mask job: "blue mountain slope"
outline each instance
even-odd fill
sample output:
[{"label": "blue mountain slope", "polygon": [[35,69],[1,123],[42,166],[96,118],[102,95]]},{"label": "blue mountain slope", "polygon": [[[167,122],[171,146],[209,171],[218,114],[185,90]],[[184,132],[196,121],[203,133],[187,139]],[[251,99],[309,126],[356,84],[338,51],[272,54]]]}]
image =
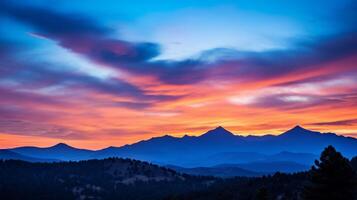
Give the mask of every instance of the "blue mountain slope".
[{"label": "blue mountain slope", "polygon": [[227,163],[237,164],[255,162],[277,162],[286,161],[304,165],[311,165],[314,161],[314,160],[318,158],[318,155],[311,154],[307,153],[295,153],[285,151],[275,154],[267,154],[252,152],[224,152],[211,155],[202,159],[197,159],[195,163],[191,166],[213,166],[218,164]]},{"label": "blue mountain slope", "polygon": [[256,154],[272,155],[276,156],[268,158],[277,161],[292,161],[304,164],[312,164],[312,162],[323,149],[330,144],[334,146],[346,156],[351,157],[357,154],[357,140],[353,138],[341,136],[330,133],[321,133],[305,129],[299,126],[297,126],[280,135],[276,136],[245,137],[234,135],[220,126],[198,137],[187,137],[180,138],[168,136],[159,137],[129,145],[121,147],[113,147],[101,150],[97,152],[92,156],[96,157],[119,156],[135,158],[160,163],[191,167],[198,166],[210,166],[221,163],[235,163],[250,162],[249,158],[256,158],[256,161],[263,160]]},{"label": "blue mountain slope", "polygon": [[226,166],[218,167],[220,166],[214,167],[201,167],[187,168],[175,166],[165,166],[178,172],[183,173],[194,175],[209,176],[223,177],[224,178],[240,176],[255,177],[261,176],[267,173],[264,173],[255,172],[248,170],[235,166],[230,166],[224,167]]},{"label": "blue mountain slope", "polygon": [[256,161],[263,160],[267,159],[268,156],[264,154],[260,153],[252,152],[221,152],[206,157],[200,160],[196,160],[200,163],[195,164],[203,163],[200,165],[203,166],[212,166],[216,165],[220,163],[243,163]]},{"label": "blue mountain slope", "polygon": [[221,127],[211,130],[200,136],[194,136],[174,137],[167,135],[144,140],[133,144],[120,147],[109,147],[101,150],[95,151],[74,148],[62,143],[48,148],[24,147],[11,149],[11,151],[27,156],[45,159],[47,158],[63,160],[80,160],[94,158],[121,157],[125,157],[152,162],[165,165],[174,165],[186,167],[207,167],[227,163],[236,163],[262,162],[268,161],[275,162],[292,162],[304,165],[311,165],[313,161],[327,145],[333,145],[347,157],[351,157],[357,155],[357,139],[348,137],[341,136],[331,133],[321,133],[305,129],[299,126],[297,126],[278,136],[269,135],[263,136],[243,136],[235,135]]},{"label": "blue mountain slope", "polygon": [[309,170],[310,166],[290,161],[271,161],[267,160],[265,161],[258,161],[245,163],[227,164],[222,164],[214,166],[206,167],[181,167],[169,165],[167,167],[175,170],[179,172],[195,175],[203,175],[223,177],[245,176],[249,176],[249,177],[266,175],[273,174],[277,172],[291,173],[304,171]]},{"label": "blue mountain slope", "polygon": [[311,168],[309,167],[311,166],[300,164],[295,162],[283,161],[259,161],[255,162],[246,163],[238,164],[223,164],[215,166],[213,167],[218,168],[237,167],[243,169],[263,174],[269,174],[277,172],[294,173],[292,172],[306,171]]},{"label": "blue mountain slope", "polygon": [[219,127],[198,137],[192,136],[193,137],[187,136],[181,138],[169,136],[157,137],[130,145],[126,145],[122,147],[110,147],[96,152],[95,157],[105,157],[115,155],[122,155],[130,157],[135,156],[139,159],[159,161],[168,161],[196,159],[198,157],[205,157],[211,154],[232,150],[237,146],[244,141],[240,140],[241,136],[236,136],[221,127]]},{"label": "blue mountain slope", "polygon": [[13,152],[9,150],[3,149],[1,149],[0,152],[0,160],[22,160],[30,162],[55,162],[59,160],[51,159],[43,159],[31,157],[22,155],[18,153]]},{"label": "blue mountain slope", "polygon": [[286,161],[298,163],[306,165],[310,165],[315,162],[313,161],[319,158],[319,155],[315,154],[305,153],[295,153],[284,151],[282,152],[268,156],[264,161],[269,161],[273,162],[278,161]]},{"label": "blue mountain slope", "polygon": [[94,152],[90,150],[80,149],[75,148],[63,143],[58,144],[51,147],[42,148],[36,147],[21,147],[10,149],[13,152],[21,154],[25,156],[36,157],[36,158],[47,159],[54,159],[66,161],[73,160],[81,160],[90,158],[90,155]]},{"label": "blue mountain slope", "polygon": [[265,146],[270,147],[267,151],[271,151],[275,152],[280,151],[284,151],[304,153],[309,153],[319,155],[323,148],[329,145],[333,145],[337,150],[343,152],[344,156],[351,157],[355,156],[357,153],[357,139],[343,136],[339,136],[333,133],[322,133],[305,129],[299,126],[297,126],[282,134],[271,139],[262,144]]}]

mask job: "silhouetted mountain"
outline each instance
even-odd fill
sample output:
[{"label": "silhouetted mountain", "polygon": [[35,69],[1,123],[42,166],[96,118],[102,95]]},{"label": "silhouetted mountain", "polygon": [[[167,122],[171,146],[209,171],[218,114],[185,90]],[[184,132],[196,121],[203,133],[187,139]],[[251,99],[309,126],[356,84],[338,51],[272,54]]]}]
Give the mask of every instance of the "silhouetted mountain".
[{"label": "silhouetted mountain", "polygon": [[95,158],[103,158],[113,156],[119,156],[132,158],[166,164],[173,164],[183,166],[194,166],[194,164],[199,157],[204,158],[212,154],[220,152],[223,149],[227,149],[227,146],[238,145],[237,137],[232,134],[221,127],[219,127],[198,137],[194,136],[188,136],[180,138],[170,136],[156,137],[149,140],[145,140],[131,145],[126,145],[122,147],[112,147],[97,151],[93,156]]},{"label": "silhouetted mountain", "polygon": [[235,166],[225,166],[205,167],[185,168],[184,167],[174,166],[170,165],[172,166],[166,166],[169,168],[174,170],[178,172],[189,174],[191,175],[208,176],[225,177],[223,178],[232,177],[237,177],[241,176],[250,177],[255,177],[265,175],[270,173],[263,173],[255,172],[248,170]]},{"label": "silhouetted mountain", "polygon": [[314,162],[314,160],[318,158],[318,156],[313,154],[305,153],[295,153],[285,151],[275,154],[267,155],[267,154],[252,152],[223,152],[215,154],[205,157],[202,159],[197,159],[195,163],[191,162],[196,165],[207,166],[213,166],[219,164],[229,163],[233,164],[240,163],[247,163],[259,161],[266,162],[264,161],[275,162],[286,161],[290,162],[294,162],[302,164],[309,165]]},{"label": "silhouetted mountain", "polygon": [[82,149],[79,149],[75,148],[63,143],[59,143],[51,147],[39,148],[41,147],[21,147],[10,149],[13,152],[18,153],[22,155],[27,156],[43,159],[54,159],[66,161],[71,160],[82,160],[90,158],[90,156],[94,151]]},{"label": "silhouetted mountain", "polygon": [[[74,148],[64,144],[59,144],[49,148],[26,147],[16,148],[11,150],[22,155],[40,158],[48,158],[66,160],[79,160],[93,158],[100,158],[117,157],[130,158],[147,161],[163,165],[171,165],[180,166],[188,168],[201,167],[210,167],[222,164],[239,164],[255,162],[263,162],[280,163],[284,162],[291,163],[296,163],[304,166],[311,165],[317,154],[323,150],[327,145],[333,145],[337,148],[345,155],[350,158],[357,152],[357,139],[349,137],[339,136],[332,133],[322,133],[305,129],[299,126],[297,126],[276,137],[272,135],[258,136],[242,136],[233,134],[222,127],[218,127],[205,133],[200,136],[193,136],[175,137],[167,135],[160,137],[156,137],[120,147],[109,147],[101,150],[95,151]],[[293,167],[291,169],[301,169]]]},{"label": "silhouetted mountain", "polygon": [[349,157],[353,156],[357,150],[357,140],[353,138],[341,136],[330,133],[323,133],[312,131],[297,126],[278,136],[266,135],[268,136],[248,136],[246,137],[235,135],[221,127],[211,130],[204,134],[198,137],[192,136],[193,137],[186,136],[181,138],[168,136],[152,138],[152,139],[121,147],[112,147],[98,151],[93,155],[100,158],[111,156],[120,156],[146,160],[162,164],[169,164],[188,167],[195,167],[212,166],[227,163],[240,163],[256,161],[263,161],[268,159],[274,161],[287,161],[294,162],[305,165],[310,165],[318,153],[326,146],[331,144],[334,145]]},{"label": "silhouetted mountain", "polygon": [[0,160],[21,160],[31,162],[54,162],[59,160],[51,159],[43,159],[37,158],[21,155],[21,154],[10,151],[10,150],[3,149],[1,150],[0,151]]},{"label": "silhouetted mountain", "polygon": [[199,136],[199,138],[213,140],[222,140],[236,138],[234,134],[230,132],[223,128],[223,127],[220,126],[218,127],[203,134],[204,135]]},{"label": "silhouetted mountain", "polygon": [[232,164],[222,164],[210,167],[202,167],[186,168],[177,166],[169,165],[167,167],[180,172],[195,175],[209,176],[228,177],[242,176],[253,177],[272,174],[278,172],[288,173],[306,171],[310,169],[310,166],[301,164],[294,162],[290,161],[271,161],[268,160],[264,161],[258,161],[246,163]]},{"label": "silhouetted mountain", "polygon": [[305,129],[302,127],[298,125],[293,128],[280,135],[282,137],[288,137],[292,138],[296,137],[298,138],[306,136],[317,135],[321,134],[319,132],[311,131],[307,129]]},{"label": "silhouetted mountain", "polygon": [[318,155],[316,155],[308,153],[295,153],[284,151],[282,152],[268,156],[267,157],[264,161],[268,161],[272,162],[279,161],[286,161],[298,163],[302,164],[309,165],[314,162],[314,160],[318,158]]},{"label": "silhouetted mountain", "polygon": [[357,139],[351,137],[339,136],[333,133],[322,133],[305,129],[299,126],[297,126],[282,134],[266,140],[260,144],[270,149],[267,149],[268,152],[285,151],[301,153],[309,153],[317,155],[320,152],[328,145],[332,145],[339,149],[348,157],[352,157],[357,151]]},{"label": "silhouetted mountain", "polygon": [[221,152],[219,153],[213,154],[203,158],[204,159],[198,159],[196,160],[197,164],[195,165],[200,164],[203,166],[214,166],[218,164],[227,163],[243,163],[250,162],[267,159],[268,156],[264,154],[260,153],[252,152]]},{"label": "silhouetted mountain", "polygon": [[258,174],[272,174],[276,172],[281,172],[288,173],[305,171],[309,170],[310,166],[311,165],[303,165],[295,162],[283,161],[257,161],[255,162],[246,163],[234,164],[223,164],[215,166],[214,165],[215,168],[219,167],[223,168],[232,167],[237,167],[242,169],[249,170]]}]

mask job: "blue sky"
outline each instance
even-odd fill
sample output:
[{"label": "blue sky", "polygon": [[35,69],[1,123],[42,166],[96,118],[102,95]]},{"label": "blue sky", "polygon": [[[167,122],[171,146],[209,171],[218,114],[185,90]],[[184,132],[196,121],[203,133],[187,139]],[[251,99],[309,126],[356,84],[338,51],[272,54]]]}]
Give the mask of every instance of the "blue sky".
[{"label": "blue sky", "polygon": [[[134,42],[155,42],[161,46],[162,52],[157,59],[184,59],[190,57],[198,56],[200,52],[215,48],[231,48],[243,51],[261,51],[275,49],[282,49],[290,47],[296,40],[307,39],[337,32],[346,27],[338,27],[338,14],[348,5],[348,1],[286,1],[280,0],[267,3],[260,0],[248,1],[219,1],[215,0],[207,1],[134,1],[100,1],[90,0],[85,2],[81,1],[27,1],[26,4],[59,11],[73,16],[82,15],[87,17],[115,30],[111,37],[117,37]],[[7,35],[18,36],[12,32],[19,31],[19,27],[10,23],[8,26]]]},{"label": "blue sky", "polygon": [[61,141],[83,147],[101,147],[129,143],[152,136],[170,133],[174,135],[197,134],[220,125],[238,133],[251,134],[278,133],[298,124],[320,131],[331,131],[355,137],[357,129],[357,36],[356,1],[347,0],[335,1],[238,0],[176,1],[124,1],[96,0],[80,1],[66,0],[58,1],[50,0],[44,1],[36,0],[20,1],[2,0],[0,6],[0,145],[5,146],[34,144],[45,145]]}]

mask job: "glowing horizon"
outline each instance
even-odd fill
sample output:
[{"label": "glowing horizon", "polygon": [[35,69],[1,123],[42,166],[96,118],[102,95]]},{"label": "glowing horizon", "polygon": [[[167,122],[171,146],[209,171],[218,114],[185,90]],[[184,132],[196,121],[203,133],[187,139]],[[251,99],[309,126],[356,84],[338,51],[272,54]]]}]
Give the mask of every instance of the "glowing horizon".
[{"label": "glowing horizon", "polygon": [[[187,136],[192,137],[198,137],[203,135],[210,131],[211,131],[220,127],[221,127],[233,134],[233,135],[238,136],[246,137],[249,136],[268,136],[273,135],[277,136],[281,135],[290,130],[296,127],[300,127],[304,129],[306,128],[299,126],[301,125],[297,125],[289,129],[279,133],[273,134],[275,133],[255,134],[242,134],[236,133],[226,129],[227,128],[220,126],[212,128],[214,129],[207,130],[201,133],[197,134],[183,134],[175,135],[169,134],[159,135],[155,135],[151,137],[147,138],[144,138],[130,143],[126,143],[116,146],[117,145],[105,146],[97,146],[87,147],[87,148],[66,143],[65,141],[59,142],[60,141],[54,139],[50,140],[43,144],[35,145],[33,145],[34,141],[30,141],[33,142],[28,144],[30,145],[24,145],[8,146],[5,148],[14,148],[18,147],[31,146],[45,148],[52,147],[61,144],[65,144],[75,148],[80,148],[92,150],[101,150],[110,147],[122,147],[126,145],[131,145],[142,141],[146,141],[157,137],[161,137],[170,136],[176,138],[183,138]],[[331,132],[321,132],[322,134],[329,133]],[[345,137],[349,137],[348,135],[344,135]],[[312,131],[316,131],[314,130],[309,130]],[[50,142],[50,144],[46,143]]]},{"label": "glowing horizon", "polygon": [[44,1],[29,1],[25,3],[5,0],[0,3],[0,24],[5,28],[0,30],[0,148],[29,145],[46,146],[61,142],[84,148],[97,149],[109,146],[119,146],[156,136],[168,134],[173,136],[198,135],[217,126],[222,126],[236,134],[279,134],[298,124],[306,128],[322,132],[329,132],[357,138],[357,29],[356,2],[347,0],[342,1],[286,2],[281,0],[264,5],[259,1],[229,1],[184,2],[174,0],[169,3],[158,0],[143,1],[135,5],[125,0],[120,3],[108,0],[103,3],[94,0],[84,3],[65,0],[55,4]]}]

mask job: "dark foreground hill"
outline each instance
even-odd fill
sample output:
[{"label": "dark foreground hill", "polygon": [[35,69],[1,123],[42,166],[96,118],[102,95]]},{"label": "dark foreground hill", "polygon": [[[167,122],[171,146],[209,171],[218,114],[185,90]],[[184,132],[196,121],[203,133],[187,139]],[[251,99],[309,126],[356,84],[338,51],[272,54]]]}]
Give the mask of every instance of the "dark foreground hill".
[{"label": "dark foreground hill", "polygon": [[124,200],[137,199],[149,200],[160,199],[173,194],[185,193],[194,189],[195,191],[205,189],[218,179],[210,177],[196,177],[178,173],[172,170],[148,163],[129,159],[109,158],[102,160],[93,160],[74,162],[34,163],[16,160],[0,160],[0,199],[92,199],[122,199]]},{"label": "dark foreground hill", "polygon": [[[357,167],[357,157],[349,161],[342,157],[339,153],[334,151],[333,147],[329,147],[333,152],[324,152],[316,167],[307,172],[291,174],[276,173],[272,175],[257,177],[240,177],[225,179],[206,176],[195,176],[178,173],[172,170],[148,163],[129,159],[110,158],[102,160],[93,160],[74,162],[34,163],[16,160],[0,160],[0,199],[12,200],[35,199],[70,199],[137,200],[212,200],[240,200],[279,199],[298,200],[303,199],[306,186],[310,186],[309,194],[334,193],[341,195],[345,193],[350,195],[356,192],[353,184],[356,180],[353,172]],[[338,200],[350,200],[354,198],[343,198]]]}]

